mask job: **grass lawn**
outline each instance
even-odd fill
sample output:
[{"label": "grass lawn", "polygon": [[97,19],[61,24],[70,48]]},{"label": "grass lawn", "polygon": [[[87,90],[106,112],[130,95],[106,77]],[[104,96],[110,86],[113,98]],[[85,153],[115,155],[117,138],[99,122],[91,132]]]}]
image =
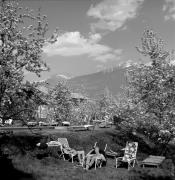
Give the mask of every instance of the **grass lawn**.
[{"label": "grass lawn", "polygon": [[50,158],[45,158],[41,160],[35,160],[29,159],[26,157],[22,157],[24,158],[14,158],[13,162],[16,168],[22,170],[27,173],[32,174],[35,179],[40,180],[108,180],[106,179],[112,180],[117,179],[119,180],[124,179],[122,180],[128,179],[128,170],[123,168],[119,168],[117,169],[114,167],[115,161],[111,159],[107,161],[109,162],[108,163],[106,167],[98,168],[97,170],[93,169],[92,169],[88,171],[84,170],[82,167],[76,166],[76,163],[72,164],[71,162],[61,160]]},{"label": "grass lawn", "polygon": [[64,160],[52,157],[46,157],[39,159],[32,155],[36,150],[36,143],[38,143],[43,136],[47,136],[53,140],[55,140],[59,137],[66,137],[71,147],[80,150],[85,150],[86,154],[91,149],[95,142],[98,142],[98,145],[103,149],[107,143],[113,151],[119,152],[121,148],[125,147],[126,141],[135,141],[139,142],[137,157],[138,160],[142,160],[150,154],[154,154],[158,153],[158,150],[149,148],[151,147],[141,139],[130,134],[125,133],[112,129],[104,129],[100,130],[92,131],[68,132],[65,132],[49,130],[43,130],[38,133],[40,134],[34,134],[29,131],[23,132],[17,132],[11,137],[6,137],[3,139],[1,139],[1,147],[9,147],[12,153],[11,154],[13,166],[19,171],[33,176],[26,178],[22,178],[19,180],[84,180],[111,180],[116,179],[121,180],[130,180],[129,175],[127,168],[115,168],[115,160],[108,158],[107,165],[106,167],[99,168],[96,170],[92,169],[87,171],[76,165],[76,163],[72,164],[73,163]]}]

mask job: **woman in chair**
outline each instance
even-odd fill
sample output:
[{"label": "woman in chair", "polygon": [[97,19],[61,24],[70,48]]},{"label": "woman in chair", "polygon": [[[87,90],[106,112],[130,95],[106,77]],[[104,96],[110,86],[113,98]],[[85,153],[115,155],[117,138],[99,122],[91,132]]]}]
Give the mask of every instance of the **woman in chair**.
[{"label": "woman in chair", "polygon": [[104,154],[101,152],[99,151],[101,151],[98,146],[96,146],[88,153],[86,159],[87,157],[86,162],[86,167],[85,167],[87,171],[91,166],[92,168],[92,166],[95,162],[97,158],[105,162],[106,162],[106,159],[105,154]]}]

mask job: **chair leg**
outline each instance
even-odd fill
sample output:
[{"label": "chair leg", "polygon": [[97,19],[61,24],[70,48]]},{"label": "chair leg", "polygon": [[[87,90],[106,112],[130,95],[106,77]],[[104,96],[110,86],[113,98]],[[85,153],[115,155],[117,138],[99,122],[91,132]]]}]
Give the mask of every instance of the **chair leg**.
[{"label": "chair leg", "polygon": [[73,164],[73,157],[75,156],[71,155],[72,162]]},{"label": "chair leg", "polygon": [[139,164],[136,158],[135,160],[135,165],[136,163],[138,167],[139,165]]},{"label": "chair leg", "polygon": [[97,167],[101,168],[102,167],[102,163],[101,161],[99,165],[98,162],[98,160],[96,158],[95,163],[95,171]]},{"label": "chair leg", "polygon": [[79,157],[80,164],[82,165],[82,168],[85,160],[84,152],[83,154],[81,154],[77,157]]},{"label": "chair leg", "polygon": [[84,159],[82,158],[83,159],[79,159],[79,162],[83,168]]},{"label": "chair leg", "polygon": [[63,153],[62,155],[65,162],[65,157]]},{"label": "chair leg", "polygon": [[130,162],[128,162],[128,171],[129,171],[131,166]]},{"label": "chair leg", "polygon": [[101,160],[99,167],[101,168],[102,166],[102,162]]},{"label": "chair leg", "polygon": [[118,166],[118,159],[116,157],[116,169]]},{"label": "chair leg", "polygon": [[82,168],[85,163],[85,157],[83,157],[82,162]]}]

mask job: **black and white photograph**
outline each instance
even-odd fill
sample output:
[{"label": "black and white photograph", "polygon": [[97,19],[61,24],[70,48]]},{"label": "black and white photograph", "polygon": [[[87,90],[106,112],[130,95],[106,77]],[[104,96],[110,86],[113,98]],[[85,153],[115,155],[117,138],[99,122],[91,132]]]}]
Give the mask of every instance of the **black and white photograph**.
[{"label": "black and white photograph", "polygon": [[0,0],[0,170],[0,180],[144,180],[175,180],[175,0]]}]

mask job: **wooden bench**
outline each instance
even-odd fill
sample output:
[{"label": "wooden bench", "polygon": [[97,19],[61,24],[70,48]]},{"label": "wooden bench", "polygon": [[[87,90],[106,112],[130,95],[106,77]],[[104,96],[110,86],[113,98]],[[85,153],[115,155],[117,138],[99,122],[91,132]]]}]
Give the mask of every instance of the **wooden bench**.
[{"label": "wooden bench", "polygon": [[165,159],[165,157],[163,156],[156,156],[150,155],[150,156],[141,162],[141,166],[144,168],[146,166],[153,166],[159,168],[157,167],[161,167],[160,166]]}]

